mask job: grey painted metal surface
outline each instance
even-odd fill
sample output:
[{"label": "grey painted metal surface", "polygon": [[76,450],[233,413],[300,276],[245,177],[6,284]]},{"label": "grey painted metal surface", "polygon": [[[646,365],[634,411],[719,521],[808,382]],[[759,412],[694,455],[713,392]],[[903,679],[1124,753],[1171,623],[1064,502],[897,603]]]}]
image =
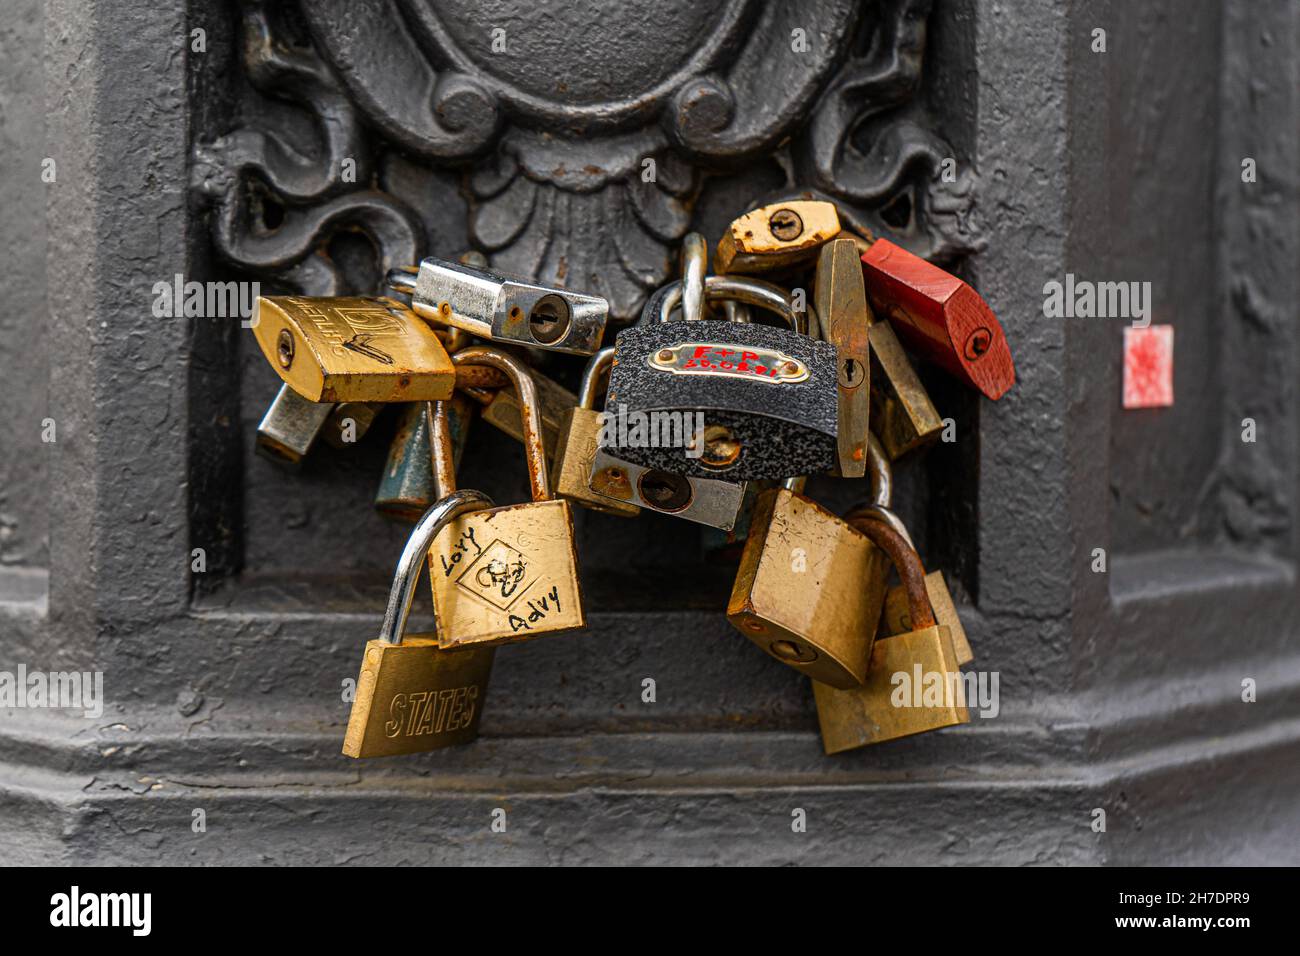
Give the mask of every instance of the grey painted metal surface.
[{"label": "grey painted metal surface", "polygon": [[[379,5],[406,25],[378,76],[363,51],[381,20],[343,22],[331,2],[257,26],[258,5],[20,1],[0,25],[1,287],[7,306],[0,343],[9,414],[0,417],[0,669],[103,670],[107,709],[94,721],[43,710],[0,709],[0,834],[14,862],[998,862],[1003,863],[1300,862],[1300,622],[1297,618],[1297,199],[1300,18],[1294,4],[907,3],[719,4],[670,25],[706,38],[687,56],[649,12],[615,22],[576,2],[550,25],[519,4],[444,5],[445,37],[413,1]],[[501,651],[480,742],[471,748],[360,766],[338,755],[347,710],[339,691],[377,627],[402,534],[369,506],[384,456],[383,426],[351,453],[316,453],[296,476],[251,455],[252,430],[278,384],[237,321],[154,317],[154,282],[240,278],[317,293],[366,285],[387,266],[478,245],[501,267],[554,280],[553,234],[569,268],[607,274],[612,298],[630,317],[688,227],[712,237],[748,202],[795,188],[832,192],[867,222],[894,222],[915,247],[955,265],[999,311],[1018,362],[1017,388],[998,405],[980,404],[931,374],[925,379],[962,438],[898,472],[899,504],[929,563],[950,572],[980,669],[1001,674],[999,717],[831,760],[820,754],[808,684],[755,652],[722,619],[730,569],[705,562],[700,529],[669,518],[578,517],[592,629]],[[1044,319],[1042,283],[1065,275],[1153,281],[1157,320],[1177,326],[1177,405],[1165,413],[1118,408],[1120,321]],[[482,428],[466,461],[462,481],[506,502],[527,494],[508,439]],[[555,72],[524,75],[475,48],[497,23]],[[620,55],[557,63],[547,43],[576,24]],[[800,26],[813,54],[788,78],[772,64]],[[616,234],[636,241],[635,268],[604,269]],[[828,480],[812,491],[839,507],[862,495]],[[431,84],[428,49],[461,74]],[[954,185],[930,179],[947,154],[963,173]],[[643,191],[638,158],[656,157],[659,182]],[[1260,423],[1257,443],[1240,443],[1243,416]],[[1242,158],[1257,160],[1258,183],[1240,182]],[[1108,573],[1092,573],[1093,548],[1107,549]],[[338,176],[343,158],[358,160],[355,185]],[[44,417],[57,421],[57,443],[39,441]],[[190,573],[194,547],[206,549],[207,572]],[[1242,679],[1258,681],[1258,701],[1242,703]],[[56,182],[39,179],[44,157],[57,160]],[[490,829],[493,808],[507,810],[507,832]],[[1107,30],[1107,53],[1091,51],[1094,28]],[[1094,807],[1107,810],[1107,832],[1093,832]],[[206,29],[206,52],[191,50],[193,28]],[[642,702],[644,678],[656,680],[657,702]]]}]

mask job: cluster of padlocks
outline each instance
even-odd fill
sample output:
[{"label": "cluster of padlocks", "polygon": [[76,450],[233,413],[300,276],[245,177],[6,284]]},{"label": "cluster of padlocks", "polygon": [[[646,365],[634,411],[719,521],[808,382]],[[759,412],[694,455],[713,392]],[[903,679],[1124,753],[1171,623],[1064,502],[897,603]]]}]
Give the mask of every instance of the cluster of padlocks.
[{"label": "cluster of padlocks", "polygon": [[[684,238],[680,277],[651,294],[639,320],[603,348],[609,307],[604,298],[501,276],[472,255],[389,272],[390,297],[259,298],[254,328],[260,347],[285,384],[259,428],[259,446],[284,461],[299,462],[315,439],[354,440],[387,402],[403,405],[377,505],[415,524],[398,564],[380,636],[366,645],[343,751],[353,758],[408,753],[468,742],[476,737],[496,646],[585,627],[571,509],[575,505],[629,518],[649,509],[723,530],[744,545],[726,615],[737,630],[774,659],[812,678],[825,751],[833,753],[967,721],[961,672],[973,655],[941,571],[927,574],[905,526],[891,508],[892,462],[935,441],[945,425],[911,364],[914,356],[932,363],[994,400],[1015,382],[1010,350],[996,317],[970,285],[883,238],[851,234],[830,202],[800,199],[756,209],[734,221],[717,244],[710,275],[708,245],[698,233]],[[498,507],[482,492],[456,488],[456,465],[476,411],[523,444],[533,501]],[[871,494],[842,518],[802,494],[807,475],[868,479]],[[576,396],[531,367],[533,349],[590,356]],[[416,585],[428,565],[436,631],[404,635]],[[899,672],[928,684],[900,705],[893,692]],[[888,587],[890,564],[901,583]]]}]

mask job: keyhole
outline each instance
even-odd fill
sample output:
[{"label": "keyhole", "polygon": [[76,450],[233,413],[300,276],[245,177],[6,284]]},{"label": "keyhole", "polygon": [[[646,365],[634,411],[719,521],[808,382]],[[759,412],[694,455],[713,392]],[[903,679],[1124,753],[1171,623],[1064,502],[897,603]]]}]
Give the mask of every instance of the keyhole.
[{"label": "keyhole", "polygon": [[642,474],[638,482],[638,488],[643,499],[652,507],[660,511],[673,512],[682,510],[690,504],[693,497],[693,490],[688,480],[682,476],[657,470],[648,470]]},{"label": "keyhole", "polygon": [[987,328],[981,327],[973,331],[968,337],[964,346],[964,353],[967,358],[973,361],[986,354],[991,345],[991,333]]},{"label": "keyhole", "polygon": [[840,368],[840,385],[845,388],[857,388],[865,378],[865,368],[863,363],[851,357],[846,357]]},{"label": "keyhole", "polygon": [[567,302],[558,295],[548,294],[539,299],[532,309],[529,316],[529,327],[535,341],[542,344],[553,344],[559,341],[568,331],[571,324],[571,313]]},{"label": "keyhole", "polygon": [[277,359],[282,368],[289,369],[293,362],[295,350],[295,342],[292,333],[287,329],[281,329],[277,339]]}]

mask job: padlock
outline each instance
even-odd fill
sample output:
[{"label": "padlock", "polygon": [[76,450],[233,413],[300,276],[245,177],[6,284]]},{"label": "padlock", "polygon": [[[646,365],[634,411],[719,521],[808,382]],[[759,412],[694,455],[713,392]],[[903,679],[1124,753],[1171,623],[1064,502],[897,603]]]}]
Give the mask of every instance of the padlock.
[{"label": "padlock", "polygon": [[879,634],[873,644],[866,679],[861,687],[844,690],[814,681],[814,693],[825,753],[829,754],[968,722],[964,688],[950,629],[938,623],[928,600],[920,558],[899,533],[881,520],[858,520],[854,524],[891,558],[906,591],[913,630],[894,634]]},{"label": "padlock", "polygon": [[304,459],[325,427],[334,407],[332,403],[311,402],[297,394],[287,384],[283,384],[258,426],[255,447],[261,456],[294,470],[300,468]]},{"label": "padlock", "polygon": [[[537,404],[542,426],[542,439],[548,465],[553,463],[560,444],[560,435],[565,419],[578,402],[576,395],[534,368],[531,372],[537,396]],[[524,440],[523,420],[518,399],[513,389],[470,386],[461,390],[483,406],[480,413],[483,420],[520,442]]]},{"label": "padlock", "polygon": [[936,441],[942,434],[943,422],[897,337],[893,326],[885,319],[873,319],[869,333],[871,361],[871,417],[872,427],[892,461]]},{"label": "padlock", "polygon": [[777,312],[792,328],[780,329],[754,323],[663,321],[681,300],[682,283],[669,283],[650,298],[637,325],[618,333],[616,358],[606,400],[619,405],[619,414],[649,423],[652,435],[661,436],[665,424],[686,432],[685,420],[704,421],[707,430],[703,450],[658,440],[613,447],[602,442],[602,450],[639,466],[693,477],[734,481],[781,478],[792,473],[822,473],[832,469],[837,455],[838,393],[835,346],[805,335],[807,316],[794,310],[789,294],[767,282],[742,276],[708,276],[704,294],[709,301],[733,298]]},{"label": "padlock", "polygon": [[412,311],[393,299],[378,297],[257,297],[252,325],[258,342],[271,367],[302,397],[314,402],[397,402],[449,398],[455,383],[454,369],[447,352],[431,327]]},{"label": "padlock", "polygon": [[[453,522],[438,536],[429,555],[435,617],[441,647],[480,646],[520,641],[585,626],[570,502],[553,498],[549,489],[535,389],[529,370],[522,362],[498,350],[475,345],[452,356],[457,365],[486,364],[497,368],[509,375],[524,410],[524,442],[532,496],[530,503],[493,508]],[[448,494],[456,479],[451,463],[451,441],[445,404],[438,402],[431,432],[435,481],[440,497]]]},{"label": "padlock", "polygon": [[781,271],[809,263],[816,258],[820,246],[832,239],[840,232],[840,222],[834,204],[825,201],[791,200],[753,210],[732,222],[718,243],[714,262],[717,273],[753,273]]},{"label": "padlock", "polygon": [[430,257],[423,260],[414,274],[406,269],[389,270],[388,286],[411,295],[412,307],[420,316],[497,342],[525,345],[548,350],[589,355],[599,349],[609,311],[608,301],[600,296],[572,292],[562,288],[545,286],[489,270]]},{"label": "padlock", "polygon": [[576,405],[568,411],[560,427],[556,453],[551,473],[553,477],[553,490],[556,496],[595,510],[624,517],[636,517],[642,510],[636,505],[592,491],[589,484],[603,421],[602,413],[594,409],[602,381],[607,375],[616,351],[612,345],[597,352],[585,368]]},{"label": "padlock", "polygon": [[[375,509],[384,517],[401,522],[415,522],[437,499],[432,470],[432,454],[429,434],[428,411],[429,403],[410,403],[402,407],[397,429],[390,445],[388,458],[374,502]],[[453,441],[453,467],[459,468],[476,407],[467,397],[457,391],[447,402],[450,433]]]},{"label": "padlock", "polygon": [[339,450],[347,450],[360,441],[369,430],[378,414],[385,407],[383,403],[371,402],[340,402],[334,406],[321,433],[321,437],[326,443]]},{"label": "padlock", "polygon": [[[860,686],[866,677],[872,642],[881,613],[887,568],[884,556],[866,535],[802,494],[802,479],[792,479],[779,488],[760,493],[755,501],[747,539],[727,609],[728,622],[772,657],[821,682],[844,689]],[[887,476],[876,482],[876,495],[889,495],[889,467],[877,442],[869,444],[873,475]]]},{"label": "padlock", "polygon": [[870,355],[868,307],[859,253],[852,239],[836,238],[821,246],[816,270],[814,299],[823,337],[837,349],[838,416],[836,473],[842,477],[862,477],[865,473],[871,409]]},{"label": "padlock", "polygon": [[986,301],[968,283],[885,239],[876,239],[861,258],[868,295],[877,312],[889,320],[906,347],[992,399],[999,399],[1015,382],[1013,359],[1003,329]]},{"label": "padlock", "polygon": [[[973,661],[973,652],[942,572],[938,570],[926,573],[924,580],[926,591],[937,622],[949,628],[957,663],[962,666]],[[888,634],[899,633],[912,630],[907,597],[905,588],[900,584],[886,589],[880,627],[882,632]],[[862,520],[879,519],[900,533],[909,547],[915,549],[910,534],[901,519],[889,508],[878,503],[854,507],[846,514],[845,520],[855,526]]]},{"label": "padlock", "polygon": [[494,503],[479,491],[465,490],[438,501],[416,524],[399,560],[379,638],[366,644],[342,751],[344,755],[357,758],[416,753],[469,742],[476,738],[495,652],[491,647],[447,651],[432,634],[403,635],[414,593],[433,540],[449,524],[462,516],[492,508]]}]

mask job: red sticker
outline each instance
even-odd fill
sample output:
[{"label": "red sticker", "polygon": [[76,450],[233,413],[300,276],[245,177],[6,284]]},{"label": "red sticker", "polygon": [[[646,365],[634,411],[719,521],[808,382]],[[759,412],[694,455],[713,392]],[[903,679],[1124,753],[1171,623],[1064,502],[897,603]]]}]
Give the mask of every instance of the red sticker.
[{"label": "red sticker", "polygon": [[1171,407],[1174,401],[1173,388],[1173,340],[1174,330],[1172,325],[1153,325],[1143,328],[1127,326],[1124,332],[1123,408]]}]

